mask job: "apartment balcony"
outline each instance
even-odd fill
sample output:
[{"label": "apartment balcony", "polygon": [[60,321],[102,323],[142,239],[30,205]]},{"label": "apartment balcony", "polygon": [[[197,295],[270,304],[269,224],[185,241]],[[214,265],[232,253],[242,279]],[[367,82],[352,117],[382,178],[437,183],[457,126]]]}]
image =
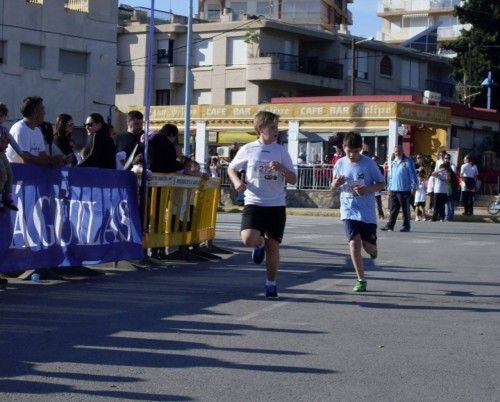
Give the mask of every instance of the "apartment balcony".
[{"label": "apartment balcony", "polygon": [[436,11],[451,12],[455,6],[460,6],[463,0],[379,0],[377,14],[382,17],[394,15],[400,15],[415,12],[431,12]]},{"label": "apartment balcony", "polygon": [[249,59],[249,64],[247,70],[247,81],[262,81],[271,80],[318,87],[336,89],[342,90],[344,88],[343,75],[343,65],[339,63],[323,60],[313,57],[300,57],[292,55],[280,53],[263,53],[260,57]]},{"label": "apartment balcony", "polygon": [[455,84],[451,83],[444,82],[440,80],[435,80],[429,79],[427,80],[426,81],[426,89],[431,91],[440,93],[443,98],[454,98],[455,92]]},{"label": "apartment balcony", "polygon": [[[429,27],[426,26],[422,26],[418,27],[410,27],[404,28],[394,29],[390,32],[377,32],[377,40],[383,41],[389,43],[401,43],[409,39],[423,31]],[[460,31],[463,29],[467,29],[470,27],[468,25],[464,25],[458,24],[459,25],[447,26],[440,26],[437,31],[438,35],[438,41],[453,40],[460,36]]]}]

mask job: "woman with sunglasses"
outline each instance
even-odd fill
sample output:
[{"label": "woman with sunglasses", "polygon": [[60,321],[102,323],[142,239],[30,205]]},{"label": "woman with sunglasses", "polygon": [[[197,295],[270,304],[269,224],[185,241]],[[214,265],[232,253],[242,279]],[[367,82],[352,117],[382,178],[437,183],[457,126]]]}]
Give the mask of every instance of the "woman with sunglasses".
[{"label": "woman with sunglasses", "polygon": [[88,135],[88,141],[86,147],[83,149],[82,154],[83,160],[77,165],[83,167],[93,167],[115,169],[116,167],[116,163],[115,159],[116,151],[115,143],[109,134],[109,129],[102,116],[97,113],[91,113],[86,120],[85,125]]}]

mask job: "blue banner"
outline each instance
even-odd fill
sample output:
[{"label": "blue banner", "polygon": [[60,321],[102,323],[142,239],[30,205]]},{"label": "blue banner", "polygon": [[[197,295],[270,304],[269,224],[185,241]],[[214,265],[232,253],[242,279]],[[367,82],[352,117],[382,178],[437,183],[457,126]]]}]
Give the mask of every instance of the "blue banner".
[{"label": "blue banner", "polygon": [[88,168],[56,168],[22,164],[12,164],[14,175],[13,195],[14,201],[19,210],[0,213],[0,272],[87,265],[130,259],[139,259],[143,257],[143,247],[138,202],[137,181],[132,172],[106,169]]}]

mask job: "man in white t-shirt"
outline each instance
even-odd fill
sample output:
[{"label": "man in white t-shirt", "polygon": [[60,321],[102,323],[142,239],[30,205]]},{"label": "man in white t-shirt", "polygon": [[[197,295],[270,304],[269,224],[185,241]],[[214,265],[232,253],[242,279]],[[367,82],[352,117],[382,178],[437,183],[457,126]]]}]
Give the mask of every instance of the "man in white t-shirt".
[{"label": "man in white t-shirt", "polygon": [[19,155],[10,144],[6,151],[6,155],[10,162],[17,163],[31,163],[41,165],[47,165],[51,164],[51,158],[47,155],[43,136],[38,126],[44,121],[45,111],[42,98],[33,96],[24,99],[21,106],[21,112],[23,119],[15,123],[10,129],[10,133],[17,143],[23,154]]},{"label": "man in white t-shirt", "polygon": [[[297,175],[290,156],[286,149],[277,142],[279,134],[278,129],[279,116],[273,113],[265,111],[259,111],[254,118],[254,127],[259,136],[258,140],[245,145],[241,147],[228,167],[228,175],[231,180],[236,191],[244,192],[245,196],[241,227],[241,239],[246,246],[254,247],[252,258],[255,263],[259,264],[263,261],[266,253],[266,279],[265,294],[267,298],[274,298],[278,296],[277,292],[276,279],[280,260],[279,253],[279,246],[282,240],[286,219],[286,194],[285,181],[291,184],[295,184],[297,180]],[[246,170],[245,181],[238,177],[238,171]]]}]

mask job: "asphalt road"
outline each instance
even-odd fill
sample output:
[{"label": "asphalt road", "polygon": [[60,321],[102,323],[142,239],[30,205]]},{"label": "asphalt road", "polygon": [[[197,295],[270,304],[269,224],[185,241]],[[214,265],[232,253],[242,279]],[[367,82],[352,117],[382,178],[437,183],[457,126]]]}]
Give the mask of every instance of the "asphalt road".
[{"label": "asphalt road", "polygon": [[264,269],[251,263],[250,252],[239,243],[239,214],[220,214],[216,244],[236,252],[217,262],[177,264],[138,271],[125,268],[105,270],[106,275],[85,278],[69,277],[67,281],[22,282],[14,279],[0,293],[0,401],[35,401],[129,400],[141,401],[500,401],[500,291],[499,255],[500,231],[499,224],[463,222],[441,223],[415,222],[411,233],[379,233],[379,258],[375,264],[367,260],[368,293],[351,293],[354,278],[339,218],[290,216],[282,249],[282,267],[279,279],[280,300],[267,300],[263,297]]}]

